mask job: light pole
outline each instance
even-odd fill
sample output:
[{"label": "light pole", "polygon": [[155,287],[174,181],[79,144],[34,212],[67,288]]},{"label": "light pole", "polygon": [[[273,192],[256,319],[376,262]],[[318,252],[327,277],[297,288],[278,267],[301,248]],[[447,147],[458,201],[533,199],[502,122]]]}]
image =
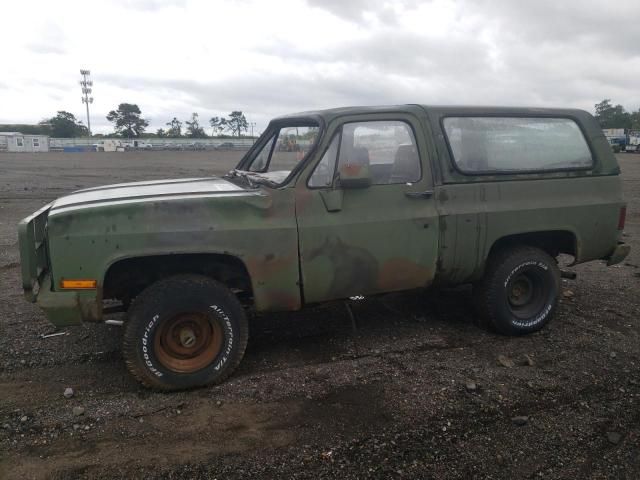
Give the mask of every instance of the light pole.
[{"label": "light pole", "polygon": [[253,140],[254,135],[253,134],[254,130],[253,130],[255,125],[256,127],[256,122],[249,122],[249,123],[251,130],[251,136]]},{"label": "light pole", "polygon": [[93,82],[89,78],[90,74],[90,70],[81,69],[80,73],[83,77],[80,83],[82,90],[82,103],[86,104],[87,125],[88,127],[89,136],[91,136],[91,129],[89,109],[89,104],[93,102],[94,98],[89,96],[92,92],[92,88]]}]

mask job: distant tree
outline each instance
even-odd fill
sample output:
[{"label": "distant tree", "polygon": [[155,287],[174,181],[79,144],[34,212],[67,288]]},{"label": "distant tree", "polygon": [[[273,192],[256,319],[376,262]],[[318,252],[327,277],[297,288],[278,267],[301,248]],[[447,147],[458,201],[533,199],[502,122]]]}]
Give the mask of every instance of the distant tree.
[{"label": "distant tree", "polygon": [[118,109],[110,111],[106,118],[110,122],[114,123],[116,133],[128,138],[133,137],[139,137],[145,130],[149,123],[148,121],[141,117],[141,110],[136,104],[122,103],[118,106]]},{"label": "distant tree", "polygon": [[640,130],[640,107],[637,111],[630,114],[631,125],[630,128],[634,130]]},{"label": "distant tree", "polygon": [[187,126],[186,131],[186,135],[191,138],[205,138],[207,137],[206,133],[203,128],[199,124],[198,116],[199,117],[198,113],[194,112],[191,117],[190,122],[189,120],[185,121]]},{"label": "distant tree", "polygon": [[159,137],[165,137],[167,136],[167,132],[164,129],[160,128],[161,129],[157,129],[156,134]]},{"label": "distant tree", "polygon": [[233,135],[241,136],[243,131],[247,132],[248,128],[248,123],[244,115],[241,111],[234,111],[233,110],[226,121],[229,129]]},{"label": "distant tree", "polygon": [[29,124],[0,124],[0,131],[5,132],[19,132],[23,134],[43,135],[47,135],[51,136],[51,126],[48,119],[35,125]]},{"label": "distant tree", "polygon": [[171,137],[181,137],[182,135],[182,122],[180,121],[175,117],[170,121],[165,124],[170,127],[166,132],[166,136]]},{"label": "distant tree", "polygon": [[613,108],[611,104],[611,99],[605,99],[598,103],[594,105],[595,111],[595,118],[600,122],[604,121],[605,119],[610,113]]},{"label": "distant tree", "polygon": [[55,117],[41,121],[40,125],[49,127],[51,136],[61,138],[69,138],[88,135],[88,129],[79,121],[76,118],[73,114],[66,111],[58,111]]},{"label": "distant tree", "polygon": [[600,124],[601,128],[631,128],[632,120],[632,115],[625,111],[624,107],[620,104],[613,106],[610,99],[605,99],[596,105],[595,106],[595,117]]},{"label": "distant tree", "polygon": [[227,128],[227,120],[224,118],[215,116],[210,119],[209,122],[213,130],[212,131],[212,136],[216,134],[220,134],[224,132]]}]

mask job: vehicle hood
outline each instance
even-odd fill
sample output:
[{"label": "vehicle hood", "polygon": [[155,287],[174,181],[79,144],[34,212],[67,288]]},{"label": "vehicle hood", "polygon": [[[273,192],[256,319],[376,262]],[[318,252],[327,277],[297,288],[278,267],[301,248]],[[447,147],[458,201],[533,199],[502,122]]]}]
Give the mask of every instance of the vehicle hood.
[{"label": "vehicle hood", "polygon": [[163,200],[178,199],[188,197],[227,194],[236,194],[246,192],[243,188],[220,177],[199,178],[164,180],[116,184],[80,190],[55,200],[52,204],[52,213],[58,210],[82,207],[87,207],[95,205],[126,203],[149,200]]}]

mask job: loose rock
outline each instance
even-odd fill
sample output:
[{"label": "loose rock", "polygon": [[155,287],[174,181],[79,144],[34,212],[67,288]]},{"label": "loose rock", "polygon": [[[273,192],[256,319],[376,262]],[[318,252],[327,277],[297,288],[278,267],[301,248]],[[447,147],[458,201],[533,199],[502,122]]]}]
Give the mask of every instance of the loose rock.
[{"label": "loose rock", "polygon": [[20,419],[21,422],[24,423],[28,420],[28,418],[25,414],[25,416],[22,416]]},{"label": "loose rock", "polygon": [[618,432],[613,431],[607,433],[607,438],[609,442],[613,444],[617,444],[621,441],[622,437],[622,435]]},{"label": "loose rock", "polygon": [[526,425],[528,423],[529,417],[527,416],[516,416],[512,418],[512,421],[515,425],[522,426]]},{"label": "loose rock", "polygon": [[85,412],[85,408],[81,406],[75,406],[77,407],[73,407],[73,415],[76,416],[80,416],[84,414]]},{"label": "loose rock", "polygon": [[64,390],[64,397],[68,399],[73,397],[74,395],[74,390],[71,388],[69,387]]},{"label": "loose rock", "polygon": [[470,381],[465,384],[467,391],[476,391],[477,389],[477,385],[475,382],[471,381]]},{"label": "loose rock", "polygon": [[512,359],[509,358],[503,355],[499,355],[497,359],[499,364],[507,368],[511,368],[515,365]]}]

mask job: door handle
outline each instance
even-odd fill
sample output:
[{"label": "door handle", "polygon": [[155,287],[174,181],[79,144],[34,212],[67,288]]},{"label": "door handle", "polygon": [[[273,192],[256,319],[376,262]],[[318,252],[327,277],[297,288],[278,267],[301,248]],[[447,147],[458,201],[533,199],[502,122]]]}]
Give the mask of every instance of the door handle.
[{"label": "door handle", "polygon": [[425,199],[431,199],[434,193],[433,190],[425,190],[427,191],[415,192],[405,192],[405,195],[410,198]]}]

